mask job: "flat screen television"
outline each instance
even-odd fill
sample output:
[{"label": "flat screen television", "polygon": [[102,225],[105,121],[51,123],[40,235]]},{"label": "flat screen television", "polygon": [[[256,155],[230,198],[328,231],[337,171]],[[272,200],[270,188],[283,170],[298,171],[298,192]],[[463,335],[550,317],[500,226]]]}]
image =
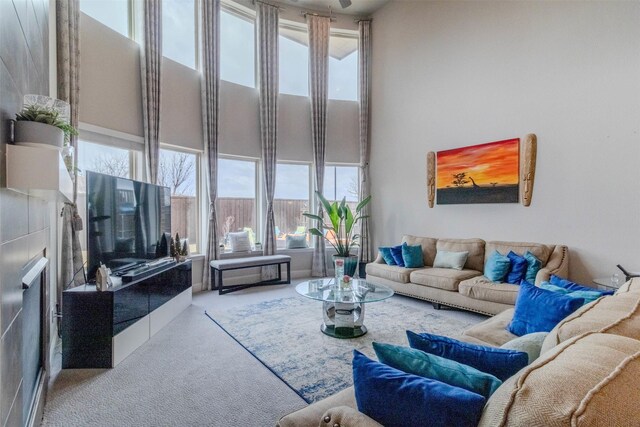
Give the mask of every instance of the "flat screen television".
[{"label": "flat screen television", "polygon": [[170,189],[166,187],[88,171],[86,175],[87,213],[87,273],[89,281],[94,279],[101,261],[114,272],[147,262],[151,259],[167,257],[167,244],[162,241],[171,234],[171,206]]}]

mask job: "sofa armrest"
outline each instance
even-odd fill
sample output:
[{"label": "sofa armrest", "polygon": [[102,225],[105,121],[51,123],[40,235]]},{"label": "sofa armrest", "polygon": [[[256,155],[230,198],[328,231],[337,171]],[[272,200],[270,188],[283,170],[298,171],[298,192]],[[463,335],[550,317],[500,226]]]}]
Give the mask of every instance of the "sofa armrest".
[{"label": "sofa armrest", "polygon": [[386,263],[383,258],[379,251],[376,258],[372,263],[381,264],[386,264]]},{"label": "sofa armrest", "polygon": [[320,422],[319,427],[332,427],[336,426],[345,427],[383,427],[383,426],[366,415],[348,406],[339,406],[328,410],[324,413]]},{"label": "sofa armrest", "polygon": [[540,269],[536,276],[535,285],[539,284],[545,281],[548,281],[551,275],[556,275],[562,277],[568,277],[569,269],[569,254],[568,247],[563,245],[556,245],[544,268]]}]

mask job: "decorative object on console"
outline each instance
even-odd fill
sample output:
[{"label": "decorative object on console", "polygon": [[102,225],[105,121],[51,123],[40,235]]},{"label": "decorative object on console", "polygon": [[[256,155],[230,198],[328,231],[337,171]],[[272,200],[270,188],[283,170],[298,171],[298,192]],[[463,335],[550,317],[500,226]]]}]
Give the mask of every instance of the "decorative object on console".
[{"label": "decorative object on console", "polygon": [[436,173],[435,152],[427,152],[427,194],[428,204],[429,208],[433,208],[436,190]]},{"label": "decorative object on console", "polygon": [[176,232],[175,239],[171,239],[170,244],[171,252],[171,256],[175,258],[176,262],[184,262],[189,254],[188,245],[188,239],[181,239],[178,232],[177,234]]},{"label": "decorative object on console", "polygon": [[520,140],[517,138],[443,151],[437,152],[437,204],[498,203],[518,203],[519,197],[519,150]]},{"label": "decorative object on console", "polygon": [[111,269],[107,268],[104,264],[100,263],[100,266],[96,272],[96,289],[99,291],[104,291],[113,286],[113,283],[111,277]]},{"label": "decorative object on console", "polygon": [[523,183],[522,190],[522,204],[527,207],[531,204],[533,188],[534,186],[536,163],[537,151],[537,138],[535,134],[529,134],[525,136],[523,145],[524,153],[522,168],[522,175],[521,179]]}]

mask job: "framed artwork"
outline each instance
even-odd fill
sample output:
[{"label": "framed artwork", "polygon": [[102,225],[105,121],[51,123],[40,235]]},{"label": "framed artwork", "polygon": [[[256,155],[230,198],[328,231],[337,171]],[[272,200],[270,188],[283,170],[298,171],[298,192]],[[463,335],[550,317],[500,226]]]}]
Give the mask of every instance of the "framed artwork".
[{"label": "framed artwork", "polygon": [[520,138],[500,141],[437,152],[437,175],[436,179],[437,193],[437,204],[518,203],[519,199],[519,156]]}]

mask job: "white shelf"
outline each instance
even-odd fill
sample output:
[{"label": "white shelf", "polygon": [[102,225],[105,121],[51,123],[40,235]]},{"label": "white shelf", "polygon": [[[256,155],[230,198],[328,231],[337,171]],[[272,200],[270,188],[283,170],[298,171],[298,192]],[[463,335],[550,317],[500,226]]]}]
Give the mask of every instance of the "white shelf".
[{"label": "white shelf", "polygon": [[55,149],[6,144],[7,168],[7,187],[13,189],[26,192],[34,197],[65,202],[73,202],[73,183],[59,151]]}]

